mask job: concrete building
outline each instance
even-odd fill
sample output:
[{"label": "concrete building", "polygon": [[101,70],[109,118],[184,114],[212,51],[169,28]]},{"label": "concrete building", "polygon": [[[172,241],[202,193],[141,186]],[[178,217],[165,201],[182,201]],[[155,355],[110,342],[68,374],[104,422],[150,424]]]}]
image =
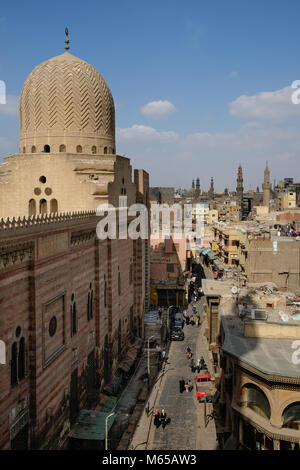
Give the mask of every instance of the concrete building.
[{"label": "concrete building", "polygon": [[26,80],[20,98],[20,153],[6,157],[0,167],[0,215],[6,220],[0,219],[0,299],[1,303],[0,338],[5,344],[5,364],[1,364],[0,403],[0,449],[57,449],[66,447],[70,429],[80,409],[95,406],[102,390],[107,387],[114,394],[123,374],[122,363],[129,350],[136,355],[142,342],[144,309],[149,302],[149,240],[115,239],[99,239],[96,230],[98,222],[103,219],[96,214],[96,208],[105,202],[119,207],[119,196],[128,196],[128,205],[137,202],[149,205],[149,175],[142,170],[135,170],[133,181],[130,160],[116,154],[115,137],[115,113],[113,99],[107,84],[96,69],[67,51],[63,54],[46,61],[35,68]]},{"label": "concrete building", "polygon": [[265,285],[245,288],[238,292],[232,290],[232,283],[209,280],[203,280],[202,285],[206,301],[205,311],[208,322],[206,334],[214,359],[215,369],[215,378],[219,391],[219,403],[215,405],[221,418],[218,424],[217,431],[223,449],[271,450],[299,450],[300,442],[300,379],[294,344],[300,333],[298,303],[291,299],[288,304],[285,296]]}]

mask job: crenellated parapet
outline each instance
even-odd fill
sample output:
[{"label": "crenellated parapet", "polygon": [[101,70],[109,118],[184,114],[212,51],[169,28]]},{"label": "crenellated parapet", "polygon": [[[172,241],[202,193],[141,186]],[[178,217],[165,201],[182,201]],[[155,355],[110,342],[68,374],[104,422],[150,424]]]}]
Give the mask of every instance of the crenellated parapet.
[{"label": "crenellated parapet", "polygon": [[18,235],[25,235],[28,233],[33,233],[71,226],[76,222],[76,225],[82,223],[86,223],[90,221],[96,221],[96,210],[91,210],[89,211],[83,211],[69,212],[45,214],[39,214],[21,218],[22,217],[14,218],[0,219],[0,239]]}]

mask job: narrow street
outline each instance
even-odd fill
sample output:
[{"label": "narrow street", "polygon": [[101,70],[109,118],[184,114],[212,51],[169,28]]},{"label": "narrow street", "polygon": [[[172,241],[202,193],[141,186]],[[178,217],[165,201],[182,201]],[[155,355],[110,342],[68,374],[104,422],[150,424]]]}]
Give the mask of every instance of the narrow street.
[{"label": "narrow street", "polygon": [[[203,356],[210,371],[212,374],[211,365],[209,361],[207,342],[203,335],[203,323],[201,327],[185,325],[184,329],[185,337],[184,342],[171,342],[165,366],[165,372],[152,391],[149,401],[150,410],[164,408],[171,421],[164,429],[160,426],[157,430],[153,423],[152,413],[148,415],[144,412],[134,435],[130,448],[160,450],[212,450],[217,449],[217,443],[215,425],[213,418],[205,423],[205,404],[197,402],[195,388],[190,392],[179,393],[179,380],[182,376],[186,382],[191,379],[193,384],[196,373],[192,373],[185,352],[185,348],[189,344],[194,355],[195,364],[197,359]],[[206,416],[212,412],[212,404],[206,404]],[[201,301],[198,301],[197,306],[202,320]],[[192,311],[190,305],[188,313]]]}]

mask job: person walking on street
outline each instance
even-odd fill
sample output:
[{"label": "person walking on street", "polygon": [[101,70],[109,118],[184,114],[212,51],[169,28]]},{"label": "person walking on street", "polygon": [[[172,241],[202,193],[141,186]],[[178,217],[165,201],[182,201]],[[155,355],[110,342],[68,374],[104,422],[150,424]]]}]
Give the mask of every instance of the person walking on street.
[{"label": "person walking on street", "polygon": [[182,376],[181,379],[179,381],[179,387],[180,393],[183,393],[185,388],[185,382]]},{"label": "person walking on street", "polygon": [[198,374],[200,373],[201,365],[200,366],[201,362],[200,359],[198,359],[197,364],[196,368],[197,366],[197,370]]},{"label": "person walking on street", "polygon": [[162,409],[160,416],[160,423],[162,424],[162,428],[164,429],[166,425],[167,421],[167,415],[164,409]]},{"label": "person walking on street", "polygon": [[190,392],[191,392],[193,388],[193,384],[191,380],[189,380],[188,383],[188,387]]},{"label": "person walking on street", "polygon": [[189,315],[187,315],[186,318],[186,324],[189,325],[190,321]]},{"label": "person walking on street", "polygon": [[194,360],[192,357],[190,363],[191,370],[192,374],[195,370],[195,365]]},{"label": "person walking on street", "polygon": [[153,412],[154,418],[154,424],[156,427],[157,428],[159,427],[160,423],[160,416],[159,409],[155,409],[154,414]]},{"label": "person walking on street", "polygon": [[187,381],[185,385],[186,392],[189,392],[189,385]]}]

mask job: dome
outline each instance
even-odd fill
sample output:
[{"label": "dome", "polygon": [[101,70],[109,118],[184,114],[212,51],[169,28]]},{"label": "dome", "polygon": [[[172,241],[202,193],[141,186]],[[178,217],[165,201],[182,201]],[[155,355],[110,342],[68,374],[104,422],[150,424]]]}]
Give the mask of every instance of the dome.
[{"label": "dome", "polygon": [[28,76],[23,87],[20,98],[20,151],[24,153],[41,152],[96,153],[115,153],[115,109],[112,95],[105,81],[98,71],[91,65],[67,52],[44,62],[37,66]]}]

